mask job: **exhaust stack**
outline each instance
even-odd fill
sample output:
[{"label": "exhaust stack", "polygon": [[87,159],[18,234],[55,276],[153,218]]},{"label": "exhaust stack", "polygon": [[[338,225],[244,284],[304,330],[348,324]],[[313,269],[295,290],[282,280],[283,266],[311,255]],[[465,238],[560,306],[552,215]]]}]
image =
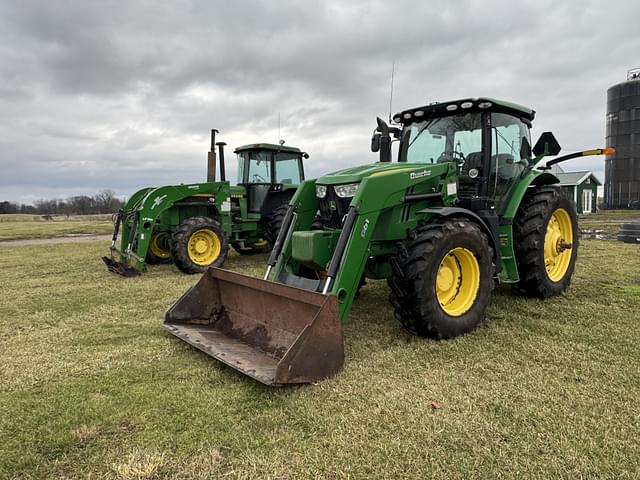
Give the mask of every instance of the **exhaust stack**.
[{"label": "exhaust stack", "polygon": [[216,129],[211,129],[211,146],[207,156],[207,182],[215,182],[216,172],[216,161],[217,161],[215,149],[215,134],[220,132]]},{"label": "exhaust stack", "polygon": [[224,154],[224,148],[227,144],[224,142],[217,142],[216,144],[218,147],[219,151],[219,155],[220,179],[222,182],[226,181],[225,159]]}]

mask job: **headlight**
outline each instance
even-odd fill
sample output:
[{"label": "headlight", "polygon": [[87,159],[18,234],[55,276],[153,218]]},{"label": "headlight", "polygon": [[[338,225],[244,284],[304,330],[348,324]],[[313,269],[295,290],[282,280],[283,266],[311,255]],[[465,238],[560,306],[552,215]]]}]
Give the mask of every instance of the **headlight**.
[{"label": "headlight", "polygon": [[337,195],[341,198],[347,198],[355,196],[357,190],[360,183],[354,183],[350,184],[339,185],[335,186],[334,189]]},{"label": "headlight", "polygon": [[316,196],[319,198],[326,198],[327,188],[325,185],[316,185]]}]

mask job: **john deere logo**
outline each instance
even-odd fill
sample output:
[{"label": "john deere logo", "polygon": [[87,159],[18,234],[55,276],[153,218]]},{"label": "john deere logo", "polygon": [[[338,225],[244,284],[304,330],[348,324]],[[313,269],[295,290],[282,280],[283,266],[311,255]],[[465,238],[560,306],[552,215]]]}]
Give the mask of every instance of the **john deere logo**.
[{"label": "john deere logo", "polygon": [[336,204],[334,200],[330,200],[329,202],[329,206],[330,210],[335,211],[337,210],[337,208]]},{"label": "john deere logo", "polygon": [[155,198],[151,207],[151,209],[153,209],[160,205],[164,199],[168,195],[161,195],[163,196],[158,196]]},{"label": "john deere logo", "polygon": [[424,170],[420,172],[414,172],[410,173],[410,179],[415,179],[423,177],[430,176],[431,175],[431,171],[429,170]]}]

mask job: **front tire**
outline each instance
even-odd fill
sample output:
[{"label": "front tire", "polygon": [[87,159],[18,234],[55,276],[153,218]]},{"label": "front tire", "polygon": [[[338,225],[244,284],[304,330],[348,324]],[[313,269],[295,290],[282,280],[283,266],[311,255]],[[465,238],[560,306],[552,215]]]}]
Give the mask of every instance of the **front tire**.
[{"label": "front tire", "polygon": [[183,272],[188,274],[203,273],[211,266],[218,267],[222,265],[227,257],[229,245],[219,222],[207,217],[194,217],[186,220],[176,229],[172,237],[171,252],[175,265]]},{"label": "front tire", "polygon": [[153,231],[151,237],[145,260],[147,264],[154,264],[171,263],[171,247],[170,249],[171,237],[170,232],[166,231]]},{"label": "front tire", "polygon": [[524,198],[518,210],[514,224],[514,247],[520,280],[514,287],[515,292],[524,296],[546,298],[563,293],[569,287],[575,267],[579,243],[577,217],[573,203],[555,187],[541,187],[535,189]]},{"label": "front tire", "polygon": [[487,237],[477,224],[465,219],[453,219],[425,224],[410,232],[408,239],[401,243],[398,256],[392,261],[393,275],[388,282],[392,292],[390,298],[395,316],[406,330],[417,335],[437,339],[447,339],[462,335],[472,330],[483,320],[493,287],[493,252]]}]

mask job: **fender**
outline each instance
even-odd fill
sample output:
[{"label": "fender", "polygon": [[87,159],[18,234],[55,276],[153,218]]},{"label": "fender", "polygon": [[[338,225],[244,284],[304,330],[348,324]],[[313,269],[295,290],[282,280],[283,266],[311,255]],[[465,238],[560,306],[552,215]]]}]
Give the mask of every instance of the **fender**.
[{"label": "fender", "polygon": [[490,244],[493,250],[493,260],[497,272],[501,271],[500,252],[498,237],[498,231],[497,218],[494,226],[489,225],[485,220],[472,211],[467,209],[455,207],[431,207],[418,211],[417,213],[429,214],[433,216],[437,216],[442,218],[461,217],[467,218],[480,226],[484,233],[488,236]]},{"label": "fender", "polygon": [[507,202],[501,215],[500,214],[501,223],[512,222],[523,199],[529,187],[533,186],[550,185],[558,184],[560,181],[556,176],[548,172],[543,172],[536,170],[530,170],[516,185],[510,197]]}]

